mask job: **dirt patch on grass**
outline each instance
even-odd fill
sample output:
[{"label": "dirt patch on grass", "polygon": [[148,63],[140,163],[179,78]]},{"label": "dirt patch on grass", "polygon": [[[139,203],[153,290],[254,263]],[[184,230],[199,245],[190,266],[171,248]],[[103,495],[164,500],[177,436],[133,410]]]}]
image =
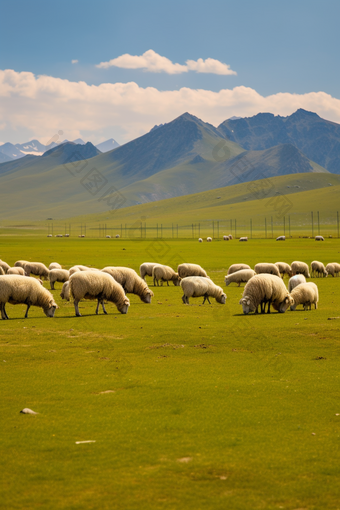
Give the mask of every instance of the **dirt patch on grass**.
[{"label": "dirt patch on grass", "polygon": [[167,348],[174,349],[184,348],[186,346],[182,344],[176,344],[164,343],[166,344],[158,345],[153,345],[146,348],[151,349]]}]

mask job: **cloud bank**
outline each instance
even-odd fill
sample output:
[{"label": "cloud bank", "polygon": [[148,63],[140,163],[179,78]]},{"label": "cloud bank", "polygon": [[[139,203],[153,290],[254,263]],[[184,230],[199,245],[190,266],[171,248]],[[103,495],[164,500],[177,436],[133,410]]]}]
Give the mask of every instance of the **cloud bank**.
[{"label": "cloud bank", "polygon": [[186,111],[216,126],[232,116],[246,117],[262,112],[270,112],[274,114],[289,115],[300,108],[315,112],[324,118],[340,123],[340,100],[335,98],[324,92],[313,92],[301,95],[288,93],[279,93],[264,97],[252,88],[241,86],[216,92],[208,90],[184,88],[177,90],[160,91],[151,87],[143,88],[134,82],[124,83],[104,83],[97,86],[46,76],[37,76],[29,72],[17,72],[13,70],[0,71],[0,139],[7,141],[6,132],[19,133],[25,129],[29,129],[32,137],[46,142],[61,129],[64,133],[64,138],[73,139],[81,137],[97,143],[106,138],[113,137],[123,143],[146,133],[156,124],[169,122]]},{"label": "cloud bank", "polygon": [[113,66],[116,67],[128,69],[142,69],[149,72],[158,73],[163,72],[169,74],[181,74],[190,71],[194,71],[198,73],[208,73],[222,75],[236,75],[237,73],[229,68],[230,66],[217,60],[210,58],[204,60],[201,58],[196,61],[192,60],[187,60],[185,65],[171,62],[169,59],[158,54],[154,51],[150,49],[140,56],[127,54],[122,55],[107,62],[103,62],[97,65],[96,67],[105,69]]}]

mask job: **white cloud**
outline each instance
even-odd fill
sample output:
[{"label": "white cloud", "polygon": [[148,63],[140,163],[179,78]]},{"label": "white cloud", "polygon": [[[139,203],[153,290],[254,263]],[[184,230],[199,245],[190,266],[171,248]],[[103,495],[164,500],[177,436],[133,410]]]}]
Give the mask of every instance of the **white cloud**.
[{"label": "white cloud", "polygon": [[77,64],[79,61],[75,59],[76,60],[72,60],[71,63],[73,64]]},{"label": "white cloud", "polygon": [[12,70],[0,71],[0,119],[7,126],[2,132],[2,139],[6,138],[6,131],[18,133],[30,130],[31,137],[46,141],[58,133],[62,129],[64,133],[61,138],[74,139],[78,138],[89,139],[95,143],[102,141],[103,137],[115,137],[121,144],[147,132],[156,124],[168,122],[187,111],[203,120],[216,126],[223,121],[233,116],[251,116],[261,112],[270,112],[274,114],[289,115],[300,108],[315,112],[324,118],[340,123],[340,100],[335,98],[324,92],[314,92],[303,94],[279,93],[264,97],[250,87],[241,86],[216,92],[208,90],[184,88],[177,90],[160,91],[153,87],[141,88],[135,82],[123,83],[105,83],[98,85],[89,85],[84,82],[74,82],[48,76],[37,76],[29,72],[18,73]]},{"label": "white cloud", "polygon": [[164,72],[168,74],[178,74],[185,73],[189,71],[194,71],[198,73],[208,73],[224,75],[236,75],[237,73],[231,70],[230,66],[219,61],[211,58],[206,59],[205,61],[201,58],[196,61],[192,60],[187,60],[185,65],[173,63],[169,59],[158,54],[154,51],[150,49],[140,56],[135,55],[125,54],[109,61],[100,63],[96,67],[101,68],[118,67],[128,69],[143,69],[146,71],[157,73]]}]

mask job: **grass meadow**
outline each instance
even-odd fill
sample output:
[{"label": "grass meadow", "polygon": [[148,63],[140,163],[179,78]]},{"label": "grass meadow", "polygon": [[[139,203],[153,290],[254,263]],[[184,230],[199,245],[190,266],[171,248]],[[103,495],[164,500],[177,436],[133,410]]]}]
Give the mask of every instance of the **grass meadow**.
[{"label": "grass meadow", "polygon": [[[60,301],[60,283],[53,294],[60,307],[54,319],[47,319],[40,308],[31,308],[28,319],[24,320],[25,305],[7,305],[8,321],[0,321],[0,444],[0,507],[6,509],[137,509],[226,509],[230,510],[259,509],[336,509],[340,507],[340,371],[340,278],[314,279],[319,286],[320,300],[318,310],[243,316],[239,301],[243,289],[233,284],[226,288],[227,304],[202,305],[203,298],[192,299],[189,307],[182,304],[180,287],[168,286],[154,288],[147,279],[155,295],[149,306],[130,294],[131,306],[127,315],[121,315],[111,303],[107,305],[108,316],[94,314],[96,302],[80,302],[81,319],[75,317],[73,304]],[[18,235],[14,231],[0,237],[0,258],[12,265],[19,259],[42,261],[47,265],[55,261],[68,268],[77,263],[94,266],[123,265],[138,269],[142,262],[155,260],[174,267],[182,261],[202,264],[216,284],[224,286],[224,277],[230,264],[238,262],[248,263],[302,260],[308,263],[315,259],[326,263],[340,260],[340,240],[331,238],[317,244],[313,239],[291,239],[281,243],[270,240],[253,239],[246,243],[217,241],[199,244],[196,240],[61,239]],[[20,415],[20,410],[27,407],[40,414]]]}]

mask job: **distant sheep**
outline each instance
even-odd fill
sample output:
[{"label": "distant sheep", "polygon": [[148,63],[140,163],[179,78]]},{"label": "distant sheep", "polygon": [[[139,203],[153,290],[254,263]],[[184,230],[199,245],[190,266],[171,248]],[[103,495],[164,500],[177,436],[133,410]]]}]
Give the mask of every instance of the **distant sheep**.
[{"label": "distant sheep", "polygon": [[310,310],[313,303],[316,310],[319,299],[318,288],[315,283],[311,282],[307,282],[309,283],[304,283],[299,285],[293,289],[290,295],[293,300],[293,302],[290,308],[293,311],[295,311],[297,306],[303,305],[304,310]]},{"label": "distant sheep", "polygon": [[41,286],[38,280],[34,278],[25,278],[20,275],[7,275],[3,276],[0,276],[0,306],[2,319],[8,319],[8,317],[5,309],[6,303],[14,304],[26,304],[27,306],[25,318],[27,318],[30,307],[35,306],[41,307],[47,317],[53,317],[56,309],[59,308],[55,302],[53,296],[48,290]]},{"label": "distant sheep", "polygon": [[229,241],[229,236],[225,235],[223,237],[224,242],[225,241]]},{"label": "distant sheep", "polygon": [[121,285],[114,280],[109,274],[100,271],[96,272],[90,271],[81,271],[73,274],[70,278],[70,294],[74,299],[74,303],[76,316],[80,317],[79,307],[78,305],[80,300],[83,299],[97,300],[96,314],[98,314],[100,304],[102,305],[103,311],[106,315],[107,313],[104,304],[104,300],[114,303],[119,311],[123,314],[127,313],[130,303],[129,299],[127,298]]},{"label": "distant sheep", "polygon": [[126,293],[132,293],[140,297],[141,301],[145,303],[151,303],[151,299],[154,295],[152,291],[149,289],[147,284],[133,269],[124,267],[116,267],[108,266],[101,271],[111,275],[123,288]]},{"label": "distant sheep", "polygon": [[233,264],[228,268],[227,275],[229,275],[241,270],[247,269],[251,269],[249,265],[240,263],[242,264]]},{"label": "distant sheep", "polygon": [[60,294],[60,297],[65,300],[70,301],[70,292],[69,281],[68,281],[64,283]]},{"label": "distant sheep", "polygon": [[307,264],[301,261],[294,261],[293,263],[292,261],[291,267],[293,274],[293,275],[298,274],[303,274],[306,278],[310,278],[309,269]]},{"label": "distant sheep", "polygon": [[25,276],[25,270],[21,267],[13,267],[8,269],[7,274],[20,275]]},{"label": "distant sheep", "polygon": [[48,279],[49,274],[49,270],[43,263],[39,262],[29,262],[25,264],[24,269],[27,276],[31,274],[36,275],[34,276],[39,276],[45,279]]},{"label": "distant sheep", "polygon": [[238,271],[226,276],[225,277],[225,282],[227,287],[230,283],[238,283],[238,287],[240,287],[240,284],[243,282],[247,283],[252,277],[256,274],[254,270],[250,269],[245,269]]},{"label": "distant sheep", "polygon": [[202,240],[204,239],[200,238],[199,237],[198,242],[202,243],[204,241]]},{"label": "distant sheep", "polygon": [[3,270],[5,274],[6,274],[8,270],[11,267],[8,264],[0,259],[0,266]]},{"label": "distant sheep", "polygon": [[50,270],[55,269],[62,269],[62,266],[58,263],[54,262],[50,264],[48,269]]},{"label": "distant sheep", "polygon": [[169,286],[169,281],[172,281],[175,286],[179,286],[180,284],[181,279],[177,273],[169,266],[158,264],[157,264],[153,267],[152,274],[153,280],[155,287],[157,281],[157,286],[159,286],[159,280],[161,283],[163,286],[163,282],[167,282],[167,286]]},{"label": "distant sheep", "polygon": [[320,235],[316,236],[315,235],[315,240],[318,241],[324,241],[324,237]]},{"label": "distant sheep", "polygon": [[48,238],[52,238],[53,237],[52,234],[48,234],[47,236]]},{"label": "distant sheep", "polygon": [[267,313],[270,313],[270,306],[273,305],[273,307],[281,313],[285,312],[284,306],[290,306],[293,302],[281,278],[274,275],[266,274],[259,274],[250,279],[246,285],[243,292],[243,296],[239,303],[242,305],[244,315],[250,312],[258,313],[258,308],[260,305],[261,313],[265,313],[266,304],[268,304],[268,308]]},{"label": "distant sheep", "polygon": [[280,236],[276,238],[276,241],[285,241],[285,239],[286,239],[284,235],[282,236]]},{"label": "distant sheep", "polygon": [[195,276],[193,277],[187,277],[181,280],[181,286],[184,293],[182,298],[183,304],[189,304],[189,298],[194,297],[204,297],[203,304],[204,304],[206,300],[210,303],[209,297],[214,297],[219,304],[225,304],[227,297],[222,288],[216,285],[209,279],[204,277],[199,277]]},{"label": "distant sheep", "polygon": [[116,239],[120,238],[120,235],[119,234],[116,234],[115,238],[118,238]]},{"label": "distant sheep", "polygon": [[206,272],[201,266],[197,264],[188,263],[185,263],[178,265],[177,272],[181,279],[189,276],[197,276],[208,277],[208,276]]},{"label": "distant sheep", "polygon": [[49,274],[49,278],[51,290],[55,290],[54,286],[55,282],[66,283],[69,279],[69,272],[68,270],[60,269],[52,269]]},{"label": "distant sheep", "polygon": [[111,236],[110,235],[106,235],[106,238],[111,239]]},{"label": "distant sheep", "polygon": [[290,278],[288,284],[288,290],[290,294],[294,288],[299,285],[303,283],[306,283],[306,278],[301,274],[297,275],[296,275]]},{"label": "distant sheep", "polygon": [[248,241],[248,237],[241,237],[239,240],[239,242],[244,242]]},{"label": "distant sheep", "polygon": [[142,263],[140,266],[140,274],[141,278],[145,280],[145,277],[148,276],[152,277],[152,270],[155,265],[157,265],[157,263],[153,263],[147,262],[146,263]]},{"label": "distant sheep", "polygon": [[207,242],[212,242],[212,238],[211,237],[207,237]]},{"label": "distant sheep", "polygon": [[286,273],[290,278],[293,275],[292,270],[290,265],[284,262],[276,262],[275,264],[277,267],[281,276],[282,276],[282,279]]},{"label": "distant sheep", "polygon": [[333,276],[331,277],[339,276],[340,270],[340,264],[335,262],[327,264],[326,269],[327,273]]},{"label": "distant sheep", "polygon": [[328,275],[328,273],[323,263],[319,261],[313,261],[311,264],[311,273],[312,277],[320,277],[320,275],[323,277],[327,277]]},{"label": "distant sheep", "polygon": [[229,236],[229,240],[233,240],[233,237],[230,233]]},{"label": "distant sheep", "polygon": [[271,274],[280,277],[280,272],[278,268],[275,264],[271,263],[259,263],[255,265],[254,269],[257,274]]}]

